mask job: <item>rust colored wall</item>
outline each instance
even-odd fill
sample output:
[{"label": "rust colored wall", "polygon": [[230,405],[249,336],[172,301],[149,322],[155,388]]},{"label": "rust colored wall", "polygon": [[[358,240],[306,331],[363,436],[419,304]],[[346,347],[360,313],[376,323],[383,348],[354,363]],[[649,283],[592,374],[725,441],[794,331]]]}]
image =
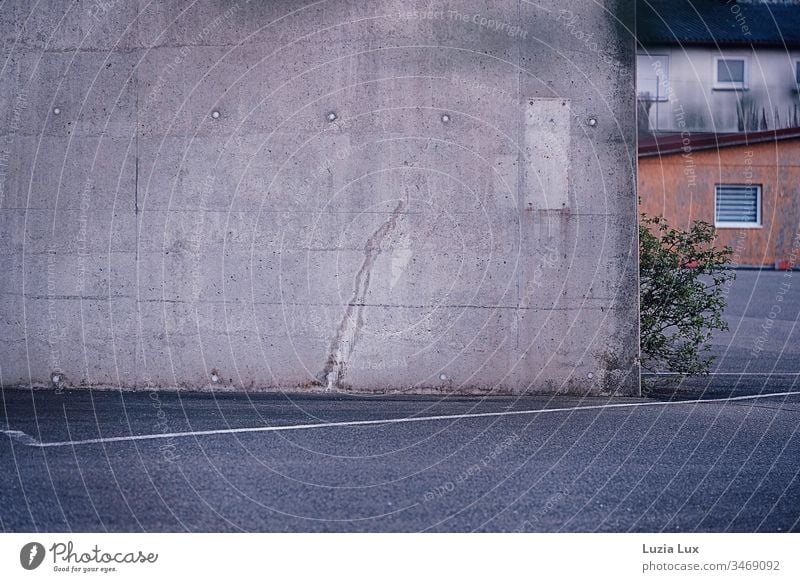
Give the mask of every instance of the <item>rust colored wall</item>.
[{"label": "rust colored wall", "polygon": [[792,241],[798,234],[800,226],[800,138],[776,142],[727,147],[716,150],[705,150],[639,158],[638,183],[641,210],[649,215],[663,215],[672,226],[686,228],[695,220],[704,220],[713,224],[715,185],[721,183],[762,185],[762,224],[760,228],[717,228],[720,246],[729,245],[734,249],[733,264],[745,266],[774,265],[778,262],[788,260],[792,250]]}]

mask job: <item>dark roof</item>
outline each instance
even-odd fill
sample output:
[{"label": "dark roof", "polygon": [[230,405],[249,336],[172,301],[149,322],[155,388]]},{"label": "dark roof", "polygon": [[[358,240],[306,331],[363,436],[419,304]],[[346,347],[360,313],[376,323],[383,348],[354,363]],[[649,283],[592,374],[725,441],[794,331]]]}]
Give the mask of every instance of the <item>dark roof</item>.
[{"label": "dark roof", "polygon": [[637,33],[639,43],[645,46],[650,44],[711,45],[729,46],[734,45],[777,46],[800,46],[800,3],[763,3],[756,0],[745,2],[718,0],[637,0]]},{"label": "dark roof", "polygon": [[[691,151],[722,148],[795,139],[800,139],[800,128],[785,128],[785,129],[725,134],[703,133],[679,134],[645,135],[639,137],[638,150],[639,157],[666,155]],[[684,143],[687,138],[689,143]]]}]

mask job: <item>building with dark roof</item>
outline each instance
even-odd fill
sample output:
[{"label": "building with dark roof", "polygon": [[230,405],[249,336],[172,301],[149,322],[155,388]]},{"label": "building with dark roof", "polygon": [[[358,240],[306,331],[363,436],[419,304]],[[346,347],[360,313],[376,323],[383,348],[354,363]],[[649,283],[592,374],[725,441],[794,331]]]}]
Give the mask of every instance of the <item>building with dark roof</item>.
[{"label": "building with dark roof", "polygon": [[639,97],[639,130],[660,133],[708,132],[716,133],[770,130],[800,126],[800,1],[766,2],[732,0],[640,0],[637,12],[637,90]]}]

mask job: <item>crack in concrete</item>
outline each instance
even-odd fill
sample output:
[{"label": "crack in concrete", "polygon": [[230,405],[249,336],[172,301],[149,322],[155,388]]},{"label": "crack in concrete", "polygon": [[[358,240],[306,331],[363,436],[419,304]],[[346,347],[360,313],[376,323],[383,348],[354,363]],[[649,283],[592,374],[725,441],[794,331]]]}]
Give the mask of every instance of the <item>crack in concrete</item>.
[{"label": "crack in concrete", "polygon": [[395,227],[404,206],[404,200],[401,199],[387,220],[367,239],[364,249],[365,258],[355,278],[355,282],[353,296],[347,305],[346,311],[331,345],[330,353],[322,373],[322,378],[326,385],[326,390],[338,389],[345,373],[347,364],[354,350],[359,331],[363,325],[363,311],[366,304],[365,300],[370,284],[372,268],[381,251],[381,244],[388,235]]}]

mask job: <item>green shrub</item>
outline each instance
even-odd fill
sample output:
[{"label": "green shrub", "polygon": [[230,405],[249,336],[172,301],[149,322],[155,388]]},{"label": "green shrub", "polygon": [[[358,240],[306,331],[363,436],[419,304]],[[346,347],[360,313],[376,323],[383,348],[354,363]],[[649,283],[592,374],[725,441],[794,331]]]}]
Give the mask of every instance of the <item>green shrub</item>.
[{"label": "green shrub", "polygon": [[707,373],[713,360],[708,342],[714,330],[726,330],[727,325],[722,316],[726,304],[725,283],[736,276],[729,266],[732,250],[729,246],[719,250],[713,246],[716,236],[715,227],[703,221],[695,221],[688,231],[671,228],[662,217],[650,218],[643,214],[640,224],[640,271],[641,353],[643,369],[651,371],[668,371],[686,374],[700,374]]}]

